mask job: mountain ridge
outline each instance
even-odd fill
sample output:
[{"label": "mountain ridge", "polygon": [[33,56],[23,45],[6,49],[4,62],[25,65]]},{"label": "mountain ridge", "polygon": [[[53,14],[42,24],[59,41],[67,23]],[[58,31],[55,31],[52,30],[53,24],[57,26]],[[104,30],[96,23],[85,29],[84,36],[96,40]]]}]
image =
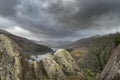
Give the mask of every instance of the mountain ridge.
[{"label": "mountain ridge", "polygon": [[24,54],[29,55],[43,54],[48,52],[52,52],[53,50],[52,49],[48,47],[43,45],[37,44],[31,40],[29,40],[25,38],[14,35],[4,30],[0,30],[0,34],[5,34],[6,35],[15,41],[22,49],[24,53]]},{"label": "mountain ridge", "polygon": [[85,49],[90,47],[91,43],[93,43],[93,42],[98,40],[101,39],[111,38],[112,40],[114,38],[116,33],[112,34],[110,34],[102,35],[103,36],[98,35],[86,38],[81,39],[73,42],[73,43],[63,46],[63,48],[69,48],[67,49],[72,48],[74,49],[75,48],[79,48],[83,49],[81,48]]}]

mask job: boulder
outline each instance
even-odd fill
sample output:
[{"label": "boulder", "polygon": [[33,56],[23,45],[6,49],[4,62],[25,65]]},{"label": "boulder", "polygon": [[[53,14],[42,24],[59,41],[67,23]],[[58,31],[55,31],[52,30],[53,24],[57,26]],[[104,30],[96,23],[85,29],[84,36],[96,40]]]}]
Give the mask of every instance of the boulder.
[{"label": "boulder", "polygon": [[60,49],[56,51],[54,55],[56,60],[62,67],[62,68],[66,75],[76,75],[80,69],[79,68],[75,61],[69,52],[64,49]]},{"label": "boulder", "polygon": [[54,55],[56,62],[61,66],[63,71],[66,76],[67,80],[86,80],[85,76],[79,72],[81,71],[80,70],[77,64],[72,56],[67,50],[63,49],[60,49],[56,51]]},{"label": "boulder", "polygon": [[50,79],[51,80],[66,80],[66,78],[64,74],[60,65],[54,60],[54,56],[50,55],[52,56],[49,56],[43,59],[42,61],[44,65],[45,70],[47,74]]}]

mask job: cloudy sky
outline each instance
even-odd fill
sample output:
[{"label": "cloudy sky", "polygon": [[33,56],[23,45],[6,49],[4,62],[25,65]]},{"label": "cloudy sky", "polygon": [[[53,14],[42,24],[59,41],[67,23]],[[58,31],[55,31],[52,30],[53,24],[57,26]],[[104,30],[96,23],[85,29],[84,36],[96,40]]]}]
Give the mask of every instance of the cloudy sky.
[{"label": "cloudy sky", "polygon": [[0,0],[0,28],[8,31],[14,34],[22,36],[30,39],[39,40],[75,40],[86,37],[99,34],[113,33],[114,32],[118,29],[120,28],[120,0]]}]

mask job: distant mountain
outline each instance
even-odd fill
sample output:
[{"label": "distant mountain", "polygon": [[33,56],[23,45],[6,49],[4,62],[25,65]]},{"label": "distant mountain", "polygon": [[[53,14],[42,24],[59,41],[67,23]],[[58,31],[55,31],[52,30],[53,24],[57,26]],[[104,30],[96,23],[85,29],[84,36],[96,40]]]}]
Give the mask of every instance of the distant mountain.
[{"label": "distant mountain", "polygon": [[74,42],[68,45],[62,46],[65,48],[86,48],[90,47],[90,44],[96,41],[99,43],[100,40],[104,40],[102,41],[107,40],[113,40],[113,39],[115,36],[115,34],[109,34],[101,36],[98,35],[87,38],[81,39]]},{"label": "distant mountain", "polygon": [[52,48],[61,48],[63,46],[71,43],[71,41],[34,41],[35,43],[44,45],[48,46]]},{"label": "distant mountain", "polygon": [[52,52],[53,50],[46,46],[34,43],[34,42],[25,38],[14,35],[6,31],[2,30],[0,30],[0,34],[5,34],[6,35],[15,41],[22,49],[25,54],[29,55],[36,54],[36,55],[39,54],[39,55],[45,53]]}]

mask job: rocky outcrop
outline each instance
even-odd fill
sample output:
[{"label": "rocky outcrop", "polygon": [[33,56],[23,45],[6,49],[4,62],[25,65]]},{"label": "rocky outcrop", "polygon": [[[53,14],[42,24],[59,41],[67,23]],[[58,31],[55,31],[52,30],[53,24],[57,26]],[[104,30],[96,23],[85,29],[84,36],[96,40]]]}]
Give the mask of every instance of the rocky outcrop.
[{"label": "rocky outcrop", "polygon": [[71,55],[70,54],[70,53],[63,49],[58,50],[54,55],[52,55],[48,56],[40,61],[35,61],[29,62],[29,60],[25,57],[24,56],[22,51],[20,47],[11,39],[5,35],[1,34],[0,35],[0,80],[85,80],[84,76],[80,73],[79,69],[75,61]]},{"label": "rocky outcrop", "polygon": [[60,49],[56,51],[54,55],[55,59],[55,60],[62,68],[62,69],[68,80],[86,80],[83,74],[80,73],[80,70],[78,66],[72,56],[67,50],[64,49]]},{"label": "rocky outcrop", "polygon": [[64,49],[60,49],[57,51],[56,52],[54,55],[56,59],[57,62],[61,65],[64,72],[69,75],[74,75],[78,73],[76,72],[80,70],[75,61],[69,52]]},{"label": "rocky outcrop", "polygon": [[22,52],[18,45],[12,40],[6,36],[2,34],[0,36],[0,78],[1,78],[0,80],[30,80],[30,79],[35,77],[32,76],[32,72],[30,72],[30,68],[29,64],[21,53],[22,53]]},{"label": "rocky outcrop", "polygon": [[61,66],[54,60],[54,56],[50,55],[52,56],[49,56],[42,60],[44,65],[45,70],[48,76],[51,80],[66,80],[65,74],[64,74]]},{"label": "rocky outcrop", "polygon": [[115,51],[114,51],[109,60],[104,69],[100,75],[99,79],[97,80],[120,80],[120,44]]}]

